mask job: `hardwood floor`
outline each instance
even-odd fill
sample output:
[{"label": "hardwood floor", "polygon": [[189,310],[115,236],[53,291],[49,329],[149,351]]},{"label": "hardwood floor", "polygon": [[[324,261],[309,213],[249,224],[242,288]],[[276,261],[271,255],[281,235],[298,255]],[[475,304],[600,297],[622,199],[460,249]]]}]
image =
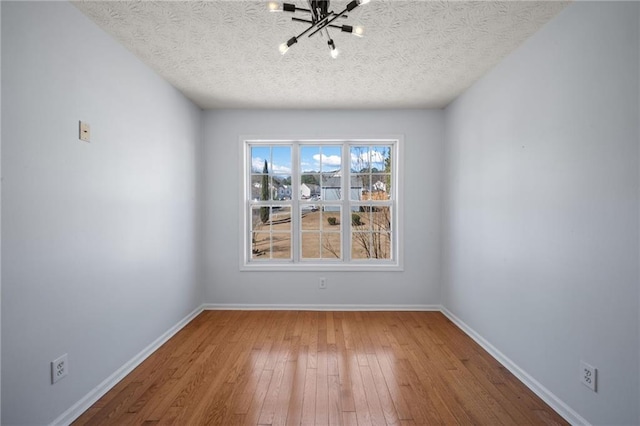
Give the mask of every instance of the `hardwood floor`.
[{"label": "hardwood floor", "polygon": [[487,353],[439,312],[326,312],[304,311],[204,311],[75,421],[73,425],[138,425],[142,424],[207,425],[383,425],[456,424],[495,425],[568,424]]}]

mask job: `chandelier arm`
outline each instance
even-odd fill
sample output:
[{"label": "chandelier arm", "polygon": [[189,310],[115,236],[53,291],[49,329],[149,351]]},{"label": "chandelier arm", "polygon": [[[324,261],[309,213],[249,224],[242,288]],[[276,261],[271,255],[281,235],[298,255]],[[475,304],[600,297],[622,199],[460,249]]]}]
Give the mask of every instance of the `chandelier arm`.
[{"label": "chandelier arm", "polygon": [[311,25],[311,26],[297,36],[296,35],[296,39],[301,37],[314,28],[315,28],[315,25]]},{"label": "chandelier arm", "polygon": [[313,21],[305,19],[298,18],[296,17],[292,17],[292,20],[298,22],[302,22],[306,23],[313,24]]},{"label": "chandelier arm", "polygon": [[[313,21],[306,19],[299,18],[295,17],[291,17],[293,21],[306,23],[313,24]],[[334,28],[342,29],[342,26],[340,25],[327,24],[326,26]],[[347,16],[342,16],[345,17]]]},{"label": "chandelier arm", "polygon": [[332,50],[335,49],[335,45],[332,38],[331,37],[328,30],[327,26],[328,24],[323,27],[323,28],[325,31],[325,33],[329,42],[332,47]]}]

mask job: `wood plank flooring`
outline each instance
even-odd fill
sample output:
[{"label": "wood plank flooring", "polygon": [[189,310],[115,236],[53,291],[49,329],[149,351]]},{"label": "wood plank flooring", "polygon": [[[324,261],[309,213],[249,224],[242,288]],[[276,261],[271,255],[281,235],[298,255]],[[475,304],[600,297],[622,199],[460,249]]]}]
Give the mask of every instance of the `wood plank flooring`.
[{"label": "wood plank flooring", "polygon": [[452,424],[497,425],[568,424],[494,359],[439,312],[327,312],[305,311],[205,311],[172,338],[75,421],[74,425],[418,425]]}]

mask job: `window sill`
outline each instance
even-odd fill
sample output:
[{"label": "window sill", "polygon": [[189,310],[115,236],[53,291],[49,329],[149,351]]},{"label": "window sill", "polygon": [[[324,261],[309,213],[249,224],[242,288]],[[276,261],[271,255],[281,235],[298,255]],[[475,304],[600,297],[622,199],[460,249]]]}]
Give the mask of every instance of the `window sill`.
[{"label": "window sill", "polygon": [[293,263],[249,263],[240,265],[240,271],[263,271],[286,272],[317,272],[321,271],[334,272],[400,272],[404,271],[404,266],[396,263],[362,264],[335,264]]}]

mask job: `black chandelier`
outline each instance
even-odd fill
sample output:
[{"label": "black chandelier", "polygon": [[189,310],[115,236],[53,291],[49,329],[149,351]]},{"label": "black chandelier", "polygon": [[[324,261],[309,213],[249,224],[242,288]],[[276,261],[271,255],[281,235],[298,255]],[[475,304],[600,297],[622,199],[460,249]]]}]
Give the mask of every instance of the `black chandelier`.
[{"label": "black chandelier", "polygon": [[361,26],[341,25],[335,25],[333,22],[341,18],[347,18],[346,13],[351,11],[360,5],[368,3],[371,0],[353,0],[347,4],[346,8],[338,13],[329,10],[330,4],[330,0],[307,0],[310,9],[301,8],[289,3],[280,3],[273,1],[268,3],[268,9],[272,12],[302,12],[310,16],[306,19],[292,17],[293,21],[306,23],[311,25],[307,29],[298,35],[291,38],[286,42],[279,46],[280,53],[284,55],[293,44],[297,43],[299,38],[310,32],[308,38],[318,33],[325,33],[328,39],[328,44],[332,58],[336,59],[339,53],[334,42],[329,33],[329,28],[334,28],[339,29],[343,32],[350,33],[361,38],[364,31]]}]

